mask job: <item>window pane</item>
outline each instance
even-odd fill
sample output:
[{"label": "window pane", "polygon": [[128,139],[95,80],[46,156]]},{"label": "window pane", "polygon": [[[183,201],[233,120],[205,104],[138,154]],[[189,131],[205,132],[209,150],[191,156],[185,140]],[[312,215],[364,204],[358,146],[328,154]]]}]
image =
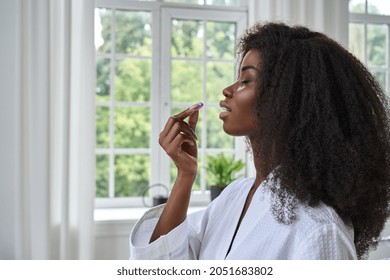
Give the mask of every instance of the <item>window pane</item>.
[{"label": "window pane", "polygon": [[191,57],[198,58],[202,57],[203,53],[203,39],[204,35],[203,24],[201,21],[185,20],[172,20],[172,36],[171,53],[172,57]]},{"label": "window pane", "polygon": [[115,15],[116,23],[116,52],[121,53],[134,55],[151,56],[152,45],[151,34],[151,18],[150,13],[145,12],[121,11],[116,11]]},{"label": "window pane", "polygon": [[96,147],[99,148],[108,148],[110,139],[109,132],[109,107],[105,107],[99,106],[96,109]]},{"label": "window pane", "polygon": [[224,98],[222,94],[222,90],[226,87],[234,82],[235,76],[234,63],[224,62],[207,62],[207,86],[206,84],[207,91],[207,102],[217,102]]},{"label": "window pane", "polygon": [[150,108],[134,107],[117,107],[115,110],[115,148],[148,148],[149,146],[151,126],[150,121]]},{"label": "window pane", "polygon": [[365,61],[365,53],[364,32],[364,26],[365,25],[361,24],[350,23],[349,26],[349,49],[357,58],[363,62]]},{"label": "window pane", "polygon": [[234,59],[235,51],[234,53],[235,41],[235,24],[230,23],[216,22],[207,22],[207,57],[211,58],[215,58]]},{"label": "window pane", "polygon": [[111,10],[106,9],[102,8],[99,8],[95,9],[95,47],[96,51],[103,53],[107,53],[111,51],[111,18],[112,14]]},{"label": "window pane", "polygon": [[223,125],[222,121],[219,118],[219,114],[221,110],[217,108],[211,108],[207,110],[207,148],[222,148],[233,149],[234,147],[233,137],[226,134],[223,129],[222,125]]},{"label": "window pane", "polygon": [[101,58],[97,58],[96,61],[96,101],[108,101],[110,97],[109,95],[110,93],[110,61],[109,59]]},{"label": "window pane", "polygon": [[386,59],[387,61],[386,53],[388,41],[388,27],[383,24],[367,24],[367,40],[368,62],[368,66],[386,66],[387,64]]},{"label": "window pane", "polygon": [[368,0],[368,13],[373,14],[390,15],[390,5],[389,0]]},{"label": "window pane", "polygon": [[140,196],[143,190],[149,185],[150,165],[150,155],[116,155],[115,158],[115,197]]},{"label": "window pane", "polygon": [[379,83],[384,91],[386,91],[386,72],[382,71],[384,72],[375,72],[373,73]]},{"label": "window pane", "polygon": [[96,197],[108,197],[109,179],[109,156],[107,155],[97,155],[96,158]]},{"label": "window pane", "polygon": [[171,82],[171,94],[173,102],[189,102],[194,103],[198,102],[202,100],[203,84],[203,71],[202,66],[204,65],[200,62],[190,61],[172,61]]},{"label": "window pane", "polygon": [[115,82],[115,100],[120,101],[144,102],[150,100],[150,92],[151,70],[151,61],[146,59],[127,59],[117,61],[116,69]]}]

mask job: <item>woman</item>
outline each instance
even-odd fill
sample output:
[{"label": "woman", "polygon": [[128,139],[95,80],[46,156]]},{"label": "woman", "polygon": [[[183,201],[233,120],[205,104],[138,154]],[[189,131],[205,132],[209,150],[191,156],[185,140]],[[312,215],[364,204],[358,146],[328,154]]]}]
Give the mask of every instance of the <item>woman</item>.
[{"label": "woman", "polygon": [[195,129],[201,104],[197,104],[169,119],[159,139],[161,145],[177,166],[178,174],[167,204],[148,211],[133,229],[130,242],[131,258],[199,259],[353,259],[365,257],[370,249],[374,248],[389,213],[390,191],[390,152],[388,115],[385,95],[373,77],[357,59],[335,42],[321,33],[313,32],[303,27],[290,27],[283,24],[270,23],[265,25],[257,24],[246,32],[239,43],[239,53],[242,57],[237,81],[223,90],[224,99],[219,103],[223,111],[220,115],[224,131],[230,135],[247,137],[252,147],[256,174],[255,178],[241,179],[234,182],[204,211],[186,216],[192,187],[197,171],[197,150]]}]

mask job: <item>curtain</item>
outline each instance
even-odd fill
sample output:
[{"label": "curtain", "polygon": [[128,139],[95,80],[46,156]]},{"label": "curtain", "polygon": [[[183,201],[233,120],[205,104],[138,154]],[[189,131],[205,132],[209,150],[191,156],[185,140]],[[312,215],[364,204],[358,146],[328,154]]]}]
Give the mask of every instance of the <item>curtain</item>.
[{"label": "curtain", "polygon": [[[3,247],[10,251],[1,253],[4,258],[29,259],[93,259],[94,223],[93,219],[95,179],[95,96],[94,0],[17,0],[16,8],[17,24],[17,43],[19,56],[14,60],[19,64],[17,74],[21,84],[16,88],[18,96],[14,115],[20,127],[16,135],[18,141],[14,144],[16,148],[17,164],[13,170],[20,178],[14,182],[12,200],[7,210],[12,218],[1,218],[12,226],[12,238],[13,246]],[[2,189],[1,194],[11,195]],[[3,246],[8,240],[0,240]]]},{"label": "curtain", "polygon": [[284,22],[288,24],[295,24],[304,25],[316,31],[322,32],[338,42],[345,47],[348,47],[348,21],[349,17],[348,8],[348,0],[249,0],[249,23],[252,24],[258,21],[277,21]]}]

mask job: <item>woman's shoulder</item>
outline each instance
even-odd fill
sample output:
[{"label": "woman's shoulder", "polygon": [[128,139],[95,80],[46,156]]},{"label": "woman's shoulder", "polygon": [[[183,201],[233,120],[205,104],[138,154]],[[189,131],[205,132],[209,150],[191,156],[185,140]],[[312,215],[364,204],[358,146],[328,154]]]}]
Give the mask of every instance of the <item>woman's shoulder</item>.
[{"label": "woman's shoulder", "polygon": [[300,214],[306,217],[306,219],[312,220],[315,223],[321,224],[328,223],[337,223],[341,221],[341,219],[334,209],[331,207],[320,201],[317,205],[313,206],[309,206],[305,204],[301,204],[300,210]]},{"label": "woman's shoulder", "polygon": [[353,229],[344,222],[333,208],[329,206],[322,202],[321,202],[314,206],[309,206],[305,204],[300,205],[297,210],[297,221],[299,228],[303,231],[310,232],[317,229],[326,228],[335,230],[343,232],[349,235],[353,234]]}]

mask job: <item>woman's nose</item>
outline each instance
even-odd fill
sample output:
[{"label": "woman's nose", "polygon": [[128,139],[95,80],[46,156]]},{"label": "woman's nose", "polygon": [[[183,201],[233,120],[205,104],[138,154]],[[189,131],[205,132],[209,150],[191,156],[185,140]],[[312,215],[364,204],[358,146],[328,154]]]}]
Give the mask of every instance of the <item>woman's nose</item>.
[{"label": "woman's nose", "polygon": [[225,97],[228,98],[232,96],[233,94],[233,88],[231,84],[230,86],[229,86],[225,88],[224,88],[222,92]]}]

